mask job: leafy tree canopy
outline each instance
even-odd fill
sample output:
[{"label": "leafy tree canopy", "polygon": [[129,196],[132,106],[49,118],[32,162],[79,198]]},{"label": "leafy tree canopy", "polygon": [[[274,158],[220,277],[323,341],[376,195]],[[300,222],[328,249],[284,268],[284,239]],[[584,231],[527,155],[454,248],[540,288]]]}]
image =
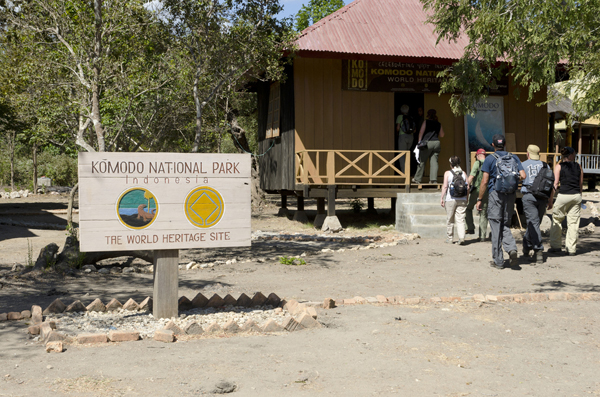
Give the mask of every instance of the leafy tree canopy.
[{"label": "leafy tree canopy", "polygon": [[345,5],[343,0],[310,0],[307,4],[303,5],[296,16],[295,21],[295,27],[297,31],[301,31],[337,10],[341,8]]},{"label": "leafy tree canopy", "polygon": [[425,9],[431,13],[428,22],[434,24],[438,42],[444,40],[451,41],[465,35],[469,41],[462,58],[443,73],[442,91],[453,94],[450,104],[456,114],[471,112],[475,101],[487,97],[487,89],[498,81],[502,73],[507,73],[513,78],[515,85],[527,90],[529,100],[539,91],[556,82],[558,76],[569,77],[563,86],[563,92],[575,94],[574,106],[575,112],[583,117],[598,114],[600,110],[600,45],[600,24],[597,17],[600,12],[600,2],[596,0],[554,0],[542,1],[520,0],[421,0]]}]

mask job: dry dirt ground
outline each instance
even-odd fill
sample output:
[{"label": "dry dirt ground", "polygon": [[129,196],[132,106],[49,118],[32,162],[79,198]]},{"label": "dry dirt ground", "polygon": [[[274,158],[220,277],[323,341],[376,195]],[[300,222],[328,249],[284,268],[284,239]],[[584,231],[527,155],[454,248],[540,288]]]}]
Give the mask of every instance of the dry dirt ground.
[{"label": "dry dirt ground", "polygon": [[[381,395],[432,396],[577,396],[600,395],[600,301],[551,301],[520,303],[451,303],[408,305],[369,305],[343,306],[318,313],[324,328],[274,335],[211,338],[166,344],[149,340],[100,346],[68,346],[63,354],[48,354],[25,334],[25,322],[0,322],[0,396],[58,395],[77,396],[176,396],[217,394],[220,385],[235,385],[234,396],[320,395],[351,396]],[[326,299],[401,295],[407,297],[461,296],[534,292],[600,292],[599,233],[581,236],[576,257],[548,256],[544,264],[532,267],[523,258],[518,268],[499,271],[489,267],[491,246],[471,238],[465,246],[443,244],[443,240],[419,239],[397,246],[365,250],[321,253],[321,248],[344,248],[344,243],[259,241],[250,248],[232,250],[180,251],[180,263],[251,257],[253,261],[180,272],[180,294],[192,298],[196,293],[232,295],[276,292],[281,298],[314,301]],[[9,218],[14,223],[64,224],[66,197],[46,195],[0,202],[0,312],[23,310],[36,303],[44,307],[58,296],[67,304],[78,298],[87,304],[97,297],[106,302],[112,297],[141,299],[152,294],[152,275],[139,273],[106,275],[77,273],[64,277],[49,273],[33,278],[17,278],[9,271],[15,263],[25,264],[34,259],[41,248],[51,242],[63,245],[66,231],[7,225]],[[343,210],[340,217],[346,235],[391,237],[397,232],[381,232],[378,226],[394,223],[388,214],[389,201],[376,201],[379,216],[366,217]],[[308,226],[275,216],[278,207],[271,205],[253,216],[253,230],[311,234],[316,233]],[[258,262],[258,258],[285,255],[297,256],[307,251],[306,266],[287,266],[275,261]],[[582,227],[598,221],[587,207],[582,218]],[[598,193],[585,193],[584,199],[600,207]],[[309,219],[315,212],[312,203],[307,203]],[[128,261],[122,258],[103,264],[107,266]]]}]

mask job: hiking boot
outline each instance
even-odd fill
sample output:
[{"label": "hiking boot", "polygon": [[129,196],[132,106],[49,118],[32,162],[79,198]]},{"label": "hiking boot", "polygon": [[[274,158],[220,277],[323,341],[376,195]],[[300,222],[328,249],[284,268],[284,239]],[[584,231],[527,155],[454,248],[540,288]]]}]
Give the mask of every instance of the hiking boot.
[{"label": "hiking boot", "polygon": [[522,255],[524,257],[532,258],[531,257],[531,249],[525,248],[523,248]]},{"label": "hiking boot", "polygon": [[465,243],[464,239],[462,240],[460,240],[455,243],[458,245],[464,245]]},{"label": "hiking boot", "polygon": [[568,255],[570,256],[574,256],[577,254],[574,252],[568,252]]},{"label": "hiking boot", "polygon": [[512,267],[517,266],[518,264],[518,254],[516,250],[514,250],[509,252],[509,266]]},{"label": "hiking boot", "polygon": [[562,253],[562,252],[561,248],[550,248],[548,251],[548,253],[558,254]]},{"label": "hiking boot", "polygon": [[504,269],[504,266],[499,266],[493,261],[490,262],[490,267],[497,269],[501,269],[500,270]]},{"label": "hiking boot", "polygon": [[484,237],[483,237],[479,238],[480,243],[481,242],[485,242],[489,240],[488,239]]},{"label": "hiking boot", "polygon": [[544,259],[543,258],[543,250],[534,250],[534,254],[532,255],[530,259],[532,263],[532,265],[541,264],[543,264]]},{"label": "hiking boot", "polygon": [[421,182],[416,180],[416,179],[413,178],[411,181],[416,184],[421,184]]},{"label": "hiking boot", "polygon": [[469,234],[475,234],[475,230],[468,230],[464,233]]}]

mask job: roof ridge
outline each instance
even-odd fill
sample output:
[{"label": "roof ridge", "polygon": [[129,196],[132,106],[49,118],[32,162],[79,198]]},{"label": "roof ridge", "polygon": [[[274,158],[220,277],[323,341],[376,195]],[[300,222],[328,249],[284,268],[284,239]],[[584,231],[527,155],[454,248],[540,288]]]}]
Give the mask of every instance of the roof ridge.
[{"label": "roof ridge", "polygon": [[320,20],[304,29],[298,37],[298,39],[315,30],[319,28],[326,23],[331,20],[340,16],[345,13],[351,8],[357,4],[362,2],[364,0],[353,0],[348,4],[332,13],[328,15]]}]

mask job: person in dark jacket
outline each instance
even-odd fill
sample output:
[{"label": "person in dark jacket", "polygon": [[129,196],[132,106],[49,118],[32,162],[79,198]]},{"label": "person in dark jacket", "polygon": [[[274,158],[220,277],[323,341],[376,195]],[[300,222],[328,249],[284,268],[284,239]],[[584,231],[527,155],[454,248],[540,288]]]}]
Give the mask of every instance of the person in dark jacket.
[{"label": "person in dark jacket", "polygon": [[576,247],[578,239],[578,232],[580,221],[582,198],[583,174],[582,170],[579,164],[575,162],[576,153],[572,147],[566,146],[561,151],[561,161],[555,166],[554,171],[555,178],[554,187],[558,194],[553,211],[553,220],[550,232],[550,253],[556,253],[561,252],[562,222],[566,217],[568,227],[565,240],[565,246],[567,254],[572,256],[576,254]]},{"label": "person in dark jacket", "polygon": [[427,112],[427,118],[421,126],[417,142],[425,141],[427,145],[419,150],[419,164],[415,175],[411,182],[420,184],[424,173],[425,164],[428,159],[430,163],[430,183],[437,183],[438,163],[438,159],[441,149],[441,145],[439,139],[444,137],[444,131],[438,119],[436,109],[429,109]]}]

